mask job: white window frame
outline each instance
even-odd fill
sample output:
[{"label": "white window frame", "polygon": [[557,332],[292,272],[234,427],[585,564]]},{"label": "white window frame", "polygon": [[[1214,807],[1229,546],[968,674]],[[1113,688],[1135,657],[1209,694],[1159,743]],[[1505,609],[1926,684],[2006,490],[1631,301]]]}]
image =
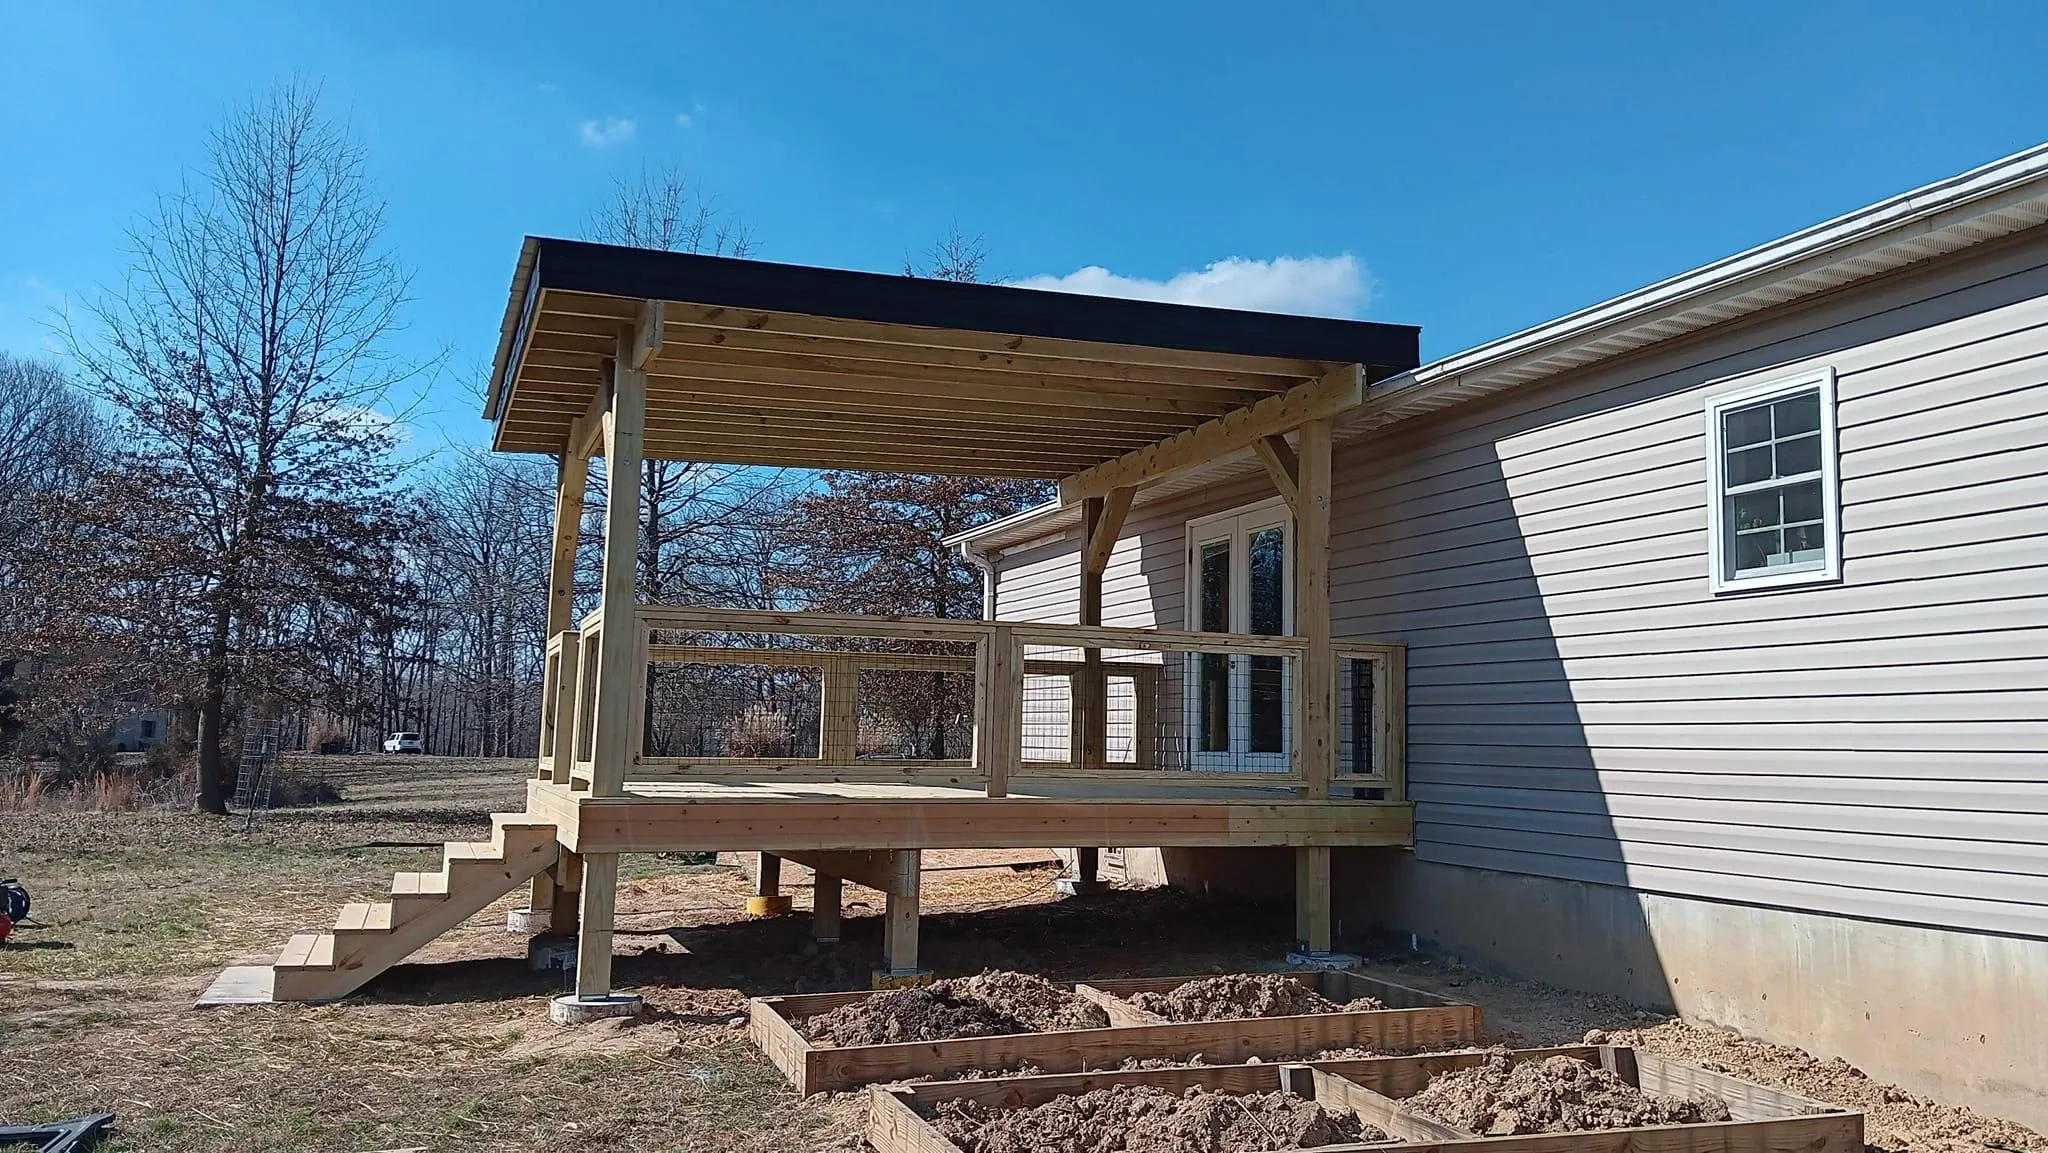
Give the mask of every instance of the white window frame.
[{"label": "white window frame", "polygon": [[[1840,582],[1842,566],[1836,408],[1836,373],[1830,365],[1707,396],[1705,403],[1708,546],[1707,552],[1709,588],[1714,595]],[[1731,410],[1779,400],[1817,389],[1820,403],[1820,475],[1822,491],[1823,561],[1818,567],[1738,577],[1731,569],[1733,558],[1726,534],[1725,455],[1723,445],[1723,415]]]},{"label": "white window frame", "polygon": [[[1282,635],[1292,635],[1295,627],[1295,604],[1297,524],[1285,499],[1276,497],[1188,520],[1184,527],[1188,555],[1184,575],[1186,629],[1200,632],[1200,545],[1225,537],[1231,541],[1230,599],[1227,611],[1232,624],[1249,617],[1249,539],[1252,534],[1277,525],[1283,531]],[[1293,691],[1291,680],[1283,684],[1283,745],[1280,753],[1250,753],[1246,747],[1249,735],[1243,726],[1231,725],[1231,749],[1219,752],[1199,753],[1199,682],[1190,675],[1184,685],[1184,727],[1190,767],[1197,770],[1282,773],[1292,770],[1294,750]],[[1230,658],[1235,684],[1247,656],[1238,653]]]}]

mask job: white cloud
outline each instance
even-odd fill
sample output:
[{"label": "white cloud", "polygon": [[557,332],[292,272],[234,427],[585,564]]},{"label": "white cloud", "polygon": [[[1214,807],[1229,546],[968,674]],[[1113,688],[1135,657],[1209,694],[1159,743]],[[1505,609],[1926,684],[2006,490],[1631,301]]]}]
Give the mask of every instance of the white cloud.
[{"label": "white cloud", "polygon": [[1100,266],[1088,266],[1062,276],[1038,275],[1010,282],[1019,287],[1259,311],[1340,317],[1355,317],[1370,301],[1372,283],[1364,265],[1349,253],[1331,257],[1278,257],[1267,261],[1233,257],[1211,263],[1199,271],[1184,272],[1162,281],[1120,275]]},{"label": "white cloud", "polygon": [[602,149],[629,142],[634,138],[637,125],[632,119],[608,117],[601,122],[595,119],[584,121],[580,127],[580,139],[585,146]]},{"label": "white cloud", "polygon": [[693,123],[693,118],[688,112],[678,112],[675,116],[675,123],[678,127],[685,128],[691,127]]}]

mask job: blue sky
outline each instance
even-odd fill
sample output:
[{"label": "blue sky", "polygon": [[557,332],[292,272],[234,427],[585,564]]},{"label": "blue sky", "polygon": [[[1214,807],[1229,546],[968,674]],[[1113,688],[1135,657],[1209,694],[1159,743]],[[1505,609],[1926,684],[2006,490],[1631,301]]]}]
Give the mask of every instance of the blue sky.
[{"label": "blue sky", "polygon": [[120,278],[127,226],[202,157],[205,133],[227,107],[292,74],[314,79],[368,147],[393,246],[416,273],[398,353],[444,366],[411,416],[421,445],[484,440],[472,392],[487,363],[521,235],[581,235],[615,176],[675,163],[748,223],[766,259],[894,272],[953,225],[984,238],[995,274],[1014,279],[1422,324],[1425,356],[1444,355],[2048,139],[2048,4],[1222,4],[1209,3],[581,4],[468,3],[0,2],[0,350],[42,352],[52,308]]}]

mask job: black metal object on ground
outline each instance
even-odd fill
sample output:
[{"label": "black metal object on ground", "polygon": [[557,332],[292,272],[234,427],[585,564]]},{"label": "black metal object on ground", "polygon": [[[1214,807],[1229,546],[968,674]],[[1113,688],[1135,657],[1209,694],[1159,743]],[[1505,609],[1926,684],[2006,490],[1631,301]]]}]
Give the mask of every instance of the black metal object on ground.
[{"label": "black metal object on ground", "polygon": [[82,1153],[96,1147],[115,1117],[111,1112],[38,1125],[0,1126],[0,1152],[25,1145],[37,1153]]}]

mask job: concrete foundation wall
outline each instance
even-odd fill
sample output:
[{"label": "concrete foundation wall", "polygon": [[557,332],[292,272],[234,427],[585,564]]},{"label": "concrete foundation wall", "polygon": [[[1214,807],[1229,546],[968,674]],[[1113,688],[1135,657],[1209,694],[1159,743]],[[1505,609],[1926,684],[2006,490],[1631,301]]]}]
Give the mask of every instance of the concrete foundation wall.
[{"label": "concrete foundation wall", "polygon": [[2048,941],[1891,924],[1639,892],[1630,889],[1417,861],[1407,855],[1357,850],[1339,868],[1364,883],[1339,883],[1339,908],[1354,917],[1408,933],[1473,965],[1591,992],[1611,994],[1825,1056],[1839,1056],[1875,1078],[2039,1128],[2048,1128]]}]

